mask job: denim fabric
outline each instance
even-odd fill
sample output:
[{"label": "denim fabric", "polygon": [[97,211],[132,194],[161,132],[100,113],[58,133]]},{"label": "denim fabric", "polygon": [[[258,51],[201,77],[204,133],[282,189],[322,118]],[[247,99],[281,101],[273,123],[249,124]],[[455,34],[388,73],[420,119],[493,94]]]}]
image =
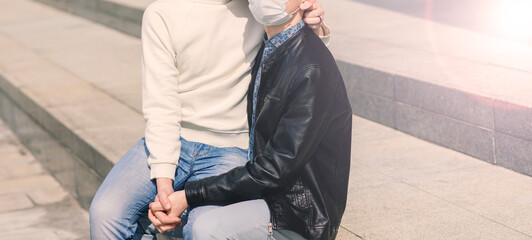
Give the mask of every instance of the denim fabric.
[{"label": "denim fabric", "polygon": [[[145,229],[137,229],[139,217],[147,212],[149,205],[154,199],[156,195],[156,183],[150,180],[150,171],[147,161],[149,155],[144,138],[138,141],[136,145],[129,150],[112,169],[96,193],[90,208],[90,223],[91,239],[152,239],[152,236],[145,235],[145,233],[155,233],[154,227],[149,228],[148,224],[141,222],[140,227]],[[181,155],[175,177],[174,190],[182,190],[186,181],[193,181],[227,172],[235,167],[244,165],[247,161],[247,150],[234,147],[224,148],[219,148],[196,142],[191,142],[181,139]],[[183,229],[186,240],[190,238],[188,232],[197,214],[201,213],[201,208],[189,212],[189,221]]]},{"label": "denim fabric", "polygon": [[275,35],[269,39],[265,41],[265,44],[258,70],[255,79],[253,92],[252,107],[252,121],[251,125],[250,134],[248,153],[248,158],[253,160],[253,145],[255,125],[256,113],[257,96],[261,81],[262,62],[274,52],[274,51],[291,37],[305,26],[303,19],[299,23],[280,33]]}]

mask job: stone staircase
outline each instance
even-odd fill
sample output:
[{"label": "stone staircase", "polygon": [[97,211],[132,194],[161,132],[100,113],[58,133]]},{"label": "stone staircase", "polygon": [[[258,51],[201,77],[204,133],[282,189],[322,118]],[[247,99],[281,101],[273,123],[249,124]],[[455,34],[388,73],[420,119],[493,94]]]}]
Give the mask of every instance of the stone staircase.
[{"label": "stone staircase", "polygon": [[[346,82],[355,114],[420,138],[521,173],[532,175],[532,96],[532,47],[486,36],[373,7],[348,0],[322,0],[327,11],[326,20],[333,30],[331,50],[336,57]],[[83,206],[87,208],[102,179],[119,159],[143,134],[143,121],[140,109],[140,42],[138,38],[143,9],[152,1],[98,0],[36,0],[45,5],[26,0],[16,1],[0,0],[4,7],[0,11],[0,116],[21,140]]]},{"label": "stone staircase", "polygon": [[[52,176],[86,209],[104,177],[125,152],[143,135],[144,123],[141,112],[140,46],[139,33],[143,9],[153,0],[134,1],[116,0],[0,0],[0,116]],[[331,49],[343,74],[355,114],[414,136],[521,173],[532,175],[532,47],[511,42],[369,6],[348,0],[323,0],[327,22],[333,30]],[[426,236],[419,239],[462,239],[474,236],[487,239],[530,239],[529,197],[530,179],[422,141],[362,119],[355,118],[352,175],[350,180],[349,201],[338,239],[384,239],[396,237],[399,229],[404,236]],[[466,227],[472,222],[476,228]]]}]

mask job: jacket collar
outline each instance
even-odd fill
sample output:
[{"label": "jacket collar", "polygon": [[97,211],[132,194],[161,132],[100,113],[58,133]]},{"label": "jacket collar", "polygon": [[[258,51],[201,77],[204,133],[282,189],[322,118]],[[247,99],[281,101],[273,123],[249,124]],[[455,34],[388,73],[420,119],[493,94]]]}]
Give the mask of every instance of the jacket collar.
[{"label": "jacket collar", "polygon": [[[286,48],[291,48],[305,36],[305,35],[310,34],[314,34],[310,28],[309,28],[305,25],[303,28],[298,31],[292,36],[285,41],[284,44],[280,45],[272,54],[265,59],[264,58],[263,64],[266,65],[270,64],[280,57],[281,57],[287,53],[289,51],[285,51]],[[264,48],[264,42],[263,44],[262,48],[263,46]]]}]

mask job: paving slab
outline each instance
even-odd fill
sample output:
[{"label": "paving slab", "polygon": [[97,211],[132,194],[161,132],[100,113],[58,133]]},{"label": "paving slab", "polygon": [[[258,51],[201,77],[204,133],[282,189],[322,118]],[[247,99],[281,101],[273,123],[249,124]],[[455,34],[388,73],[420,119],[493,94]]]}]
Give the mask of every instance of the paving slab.
[{"label": "paving slab", "polygon": [[373,188],[367,188],[349,193],[350,201],[346,212],[352,213],[343,218],[342,224],[345,228],[356,233],[364,239],[491,239],[531,239],[531,237],[505,226],[449,203],[445,200],[426,193],[404,183],[392,183]]},{"label": "paving slab", "polygon": [[1,166],[6,170],[8,168],[20,166],[29,164],[30,163],[35,161],[35,159],[32,155],[27,152],[21,152],[20,148],[14,147],[6,147],[0,149],[0,166]]},{"label": "paving slab", "polygon": [[[473,169],[462,170],[437,174],[423,179],[407,179],[405,181],[425,191],[448,201],[467,210],[503,225],[508,226],[516,230],[529,236],[532,236],[532,209],[529,207],[532,203],[532,183],[529,178],[522,175],[516,175],[510,170],[501,167],[488,165]],[[501,192],[503,188],[505,192]]]},{"label": "paving slab", "polygon": [[[47,239],[52,240],[85,240],[89,238],[88,212],[82,209],[78,202],[63,189],[58,183],[41,165],[35,158],[31,157],[34,161],[10,168],[5,180],[0,178],[0,230],[2,234],[1,239],[12,240]],[[11,159],[19,158],[27,159],[31,154],[5,125],[0,121],[0,135],[10,141],[0,141],[0,149],[11,149]]]},{"label": "paving slab", "polygon": [[509,170],[421,140],[392,129],[355,116],[353,123],[352,163],[351,168],[347,207],[341,226],[357,237],[364,239],[521,239],[532,239],[531,229],[532,215],[529,207],[532,200],[532,178]]},{"label": "paving slab", "polygon": [[31,163],[19,166],[17,166],[11,167],[7,169],[8,171],[9,176],[14,177],[19,177],[37,175],[43,173],[43,169],[41,164],[36,161]]},{"label": "paving slab", "polygon": [[358,240],[362,239],[362,238],[358,236],[354,233],[348,230],[343,227],[340,227],[338,234],[336,238],[338,240]]},{"label": "paving slab", "polygon": [[2,203],[0,206],[0,212],[8,212],[21,209],[25,209],[30,208],[34,206],[33,202],[28,198],[26,194],[22,193],[8,193],[6,194],[0,194],[0,203]]},{"label": "paving slab", "polygon": [[54,178],[48,175],[41,175],[39,176],[32,176],[25,178],[8,179],[0,182],[0,193],[9,193],[22,192],[43,189],[54,188],[60,186]]},{"label": "paving slab", "polygon": [[28,193],[28,195],[31,199],[34,202],[39,205],[49,204],[54,203],[60,202],[67,197],[68,197],[68,193],[61,187],[56,187],[58,188],[51,189],[47,189],[32,191]]}]

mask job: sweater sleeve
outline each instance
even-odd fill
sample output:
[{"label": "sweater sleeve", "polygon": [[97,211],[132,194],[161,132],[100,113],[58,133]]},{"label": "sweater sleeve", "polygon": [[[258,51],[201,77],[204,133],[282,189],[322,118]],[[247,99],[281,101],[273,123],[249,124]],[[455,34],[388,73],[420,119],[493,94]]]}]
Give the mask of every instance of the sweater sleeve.
[{"label": "sweater sleeve", "polygon": [[148,163],[151,170],[150,178],[167,178],[174,179],[175,173],[180,155],[181,144],[179,140],[181,129],[181,105],[178,94],[178,78],[179,74],[176,63],[176,54],[173,48],[167,26],[161,14],[156,9],[148,7],[143,16],[141,35],[142,55],[142,109],[145,120],[145,131],[146,145],[149,152]]},{"label": "sweater sleeve", "polygon": [[319,37],[325,45],[325,46],[329,47],[330,43],[331,35],[332,33],[330,29],[327,25],[324,24],[324,36],[319,36]]}]

